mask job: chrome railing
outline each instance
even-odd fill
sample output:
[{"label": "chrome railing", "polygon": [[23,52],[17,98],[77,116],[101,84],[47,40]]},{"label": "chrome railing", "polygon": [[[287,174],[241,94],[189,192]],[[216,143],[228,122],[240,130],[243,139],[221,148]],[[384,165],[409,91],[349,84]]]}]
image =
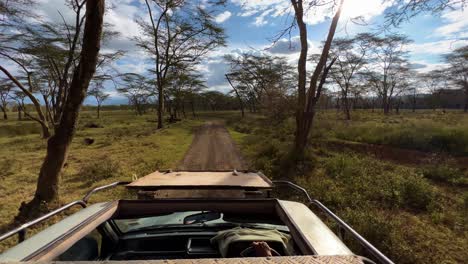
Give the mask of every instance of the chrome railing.
[{"label": "chrome railing", "polygon": [[26,236],[26,232],[28,228],[44,221],[76,205],[80,205],[83,208],[85,208],[92,194],[96,193],[96,192],[111,188],[116,186],[129,184],[131,182],[123,181],[119,181],[121,182],[116,182],[106,185],[94,188],[85,195],[82,199],[71,202],[42,216],[26,223],[25,223],[18,227],[4,234],[0,235],[0,242],[18,233],[19,243],[23,241]]},{"label": "chrome railing", "polygon": [[323,213],[335,221],[338,225],[340,229],[349,232],[350,235],[359,242],[360,245],[364,247],[367,251],[381,263],[388,264],[393,264],[395,263],[391,260],[369,242],[350,226],[344,221],[340,218],[328,208],[319,201],[315,199],[312,199],[307,190],[300,186],[289,181],[282,180],[273,181],[273,184],[278,185],[285,185],[298,191],[302,193],[306,197],[310,204],[317,206]]}]

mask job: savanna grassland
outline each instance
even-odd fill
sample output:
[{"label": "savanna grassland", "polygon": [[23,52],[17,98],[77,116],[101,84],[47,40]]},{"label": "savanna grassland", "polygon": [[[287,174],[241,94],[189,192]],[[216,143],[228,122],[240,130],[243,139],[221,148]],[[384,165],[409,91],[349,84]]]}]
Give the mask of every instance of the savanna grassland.
[{"label": "savanna grassland", "polygon": [[[273,179],[287,178],[307,188],[311,195],[324,203],[397,263],[461,263],[468,259],[467,217],[468,211],[468,115],[455,111],[444,112],[432,111],[403,112],[399,115],[393,114],[385,116],[379,112],[354,111],[352,121],[343,120],[342,114],[332,110],[319,112],[312,133],[307,162],[293,174],[284,171],[290,162],[288,153],[294,134],[294,119],[276,123],[260,115],[248,114],[243,118],[236,112],[204,112],[195,119],[187,119],[171,124],[161,130],[155,130],[155,113],[138,116],[128,110],[103,111],[100,119],[95,119],[95,113],[90,111],[83,112],[67,163],[61,177],[60,200],[64,203],[79,198],[92,187],[120,180],[130,180],[158,169],[174,168],[181,159],[192,141],[194,129],[208,119],[224,119],[231,135],[239,146],[244,157],[252,169],[260,170]],[[39,136],[39,129],[32,121],[0,120],[0,173],[1,183],[0,226],[4,232],[13,219],[21,202],[29,200],[33,195],[39,167],[44,156],[46,143]],[[125,195],[121,188],[93,195],[92,202]],[[287,190],[280,193],[289,199],[303,199]],[[361,249],[350,241],[356,253],[365,254]],[[3,247],[14,244],[15,238],[3,243]],[[85,143],[85,139],[94,139],[92,144]]]},{"label": "savanna grassland", "polygon": [[[86,192],[94,187],[120,180],[131,181],[133,177],[140,177],[159,169],[173,168],[178,161],[182,159],[192,140],[193,135],[192,130],[203,122],[189,119],[169,125],[164,129],[156,130],[155,113],[137,116],[131,111],[115,111],[101,111],[101,119],[96,119],[94,111],[86,111],[82,112],[76,135],[73,141],[67,162],[61,176],[60,193],[60,203],[65,203],[81,198]],[[45,154],[46,142],[40,138],[40,128],[32,121],[18,121],[13,119],[8,121],[0,120],[0,200],[0,233],[6,232],[18,211],[20,204],[31,199],[34,194],[38,173]],[[120,189],[94,194],[91,202],[107,199],[126,194]],[[13,245],[18,238],[14,237],[0,245],[0,251],[6,247]],[[84,139],[95,140],[92,144],[86,143]]]},{"label": "savanna grassland", "polygon": [[[399,115],[386,116],[368,111],[355,111],[352,121],[342,120],[342,114],[335,111],[319,112],[312,136],[308,163],[301,173],[289,176],[283,169],[290,161],[287,152],[293,139],[293,120],[276,124],[260,116],[252,116],[243,119],[231,118],[228,123],[233,137],[241,147],[244,156],[251,162],[250,166],[261,170],[274,178],[288,178],[305,187],[313,197],[322,201],[377,247],[397,263],[464,263],[468,258],[468,130],[468,115],[456,111],[444,113],[432,111],[406,112]],[[365,254],[357,245],[353,245],[354,251]]]}]

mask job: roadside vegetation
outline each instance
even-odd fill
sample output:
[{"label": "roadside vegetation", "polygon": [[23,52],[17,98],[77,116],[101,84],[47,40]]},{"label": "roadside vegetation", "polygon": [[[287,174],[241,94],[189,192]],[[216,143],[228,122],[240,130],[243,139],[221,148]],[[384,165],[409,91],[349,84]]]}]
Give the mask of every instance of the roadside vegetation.
[{"label": "roadside vegetation", "polygon": [[[82,198],[87,191],[97,186],[103,185],[116,181],[130,181],[136,177],[141,177],[156,170],[173,168],[182,159],[192,140],[194,129],[203,122],[190,119],[172,124],[168,124],[166,128],[159,130],[154,129],[155,120],[154,113],[138,116],[127,110],[101,111],[101,119],[96,119],[95,110],[82,112],[78,126],[77,133],[71,145],[71,152],[60,177],[61,190],[59,202],[50,207],[55,208],[63,204]],[[39,126],[31,121],[23,121],[10,120],[0,122],[0,178],[2,182],[0,189],[2,203],[0,203],[0,233],[6,232],[11,225],[21,203],[30,199],[33,195],[38,171],[45,154],[44,147],[46,142],[38,136]],[[92,202],[114,199],[125,194],[119,188],[93,195]],[[17,238],[15,237],[1,244],[0,251],[14,244]],[[21,130],[23,133],[17,133],[17,127],[27,127],[31,125],[31,130]],[[28,232],[28,236],[37,231],[45,225]]]},{"label": "roadside vegetation", "polygon": [[[467,145],[462,140],[468,136],[468,130],[460,129],[468,124],[468,117],[462,113],[450,112],[446,113],[446,118],[440,118],[441,113],[435,113],[431,111],[406,112],[388,117],[368,111],[354,111],[352,121],[344,121],[334,110],[319,112],[317,119],[317,127],[311,138],[311,144],[304,167],[298,169],[292,174],[287,170],[290,159],[287,152],[293,139],[293,120],[288,120],[271,128],[271,122],[265,117],[258,115],[250,115],[242,119],[232,115],[227,120],[232,137],[239,145],[251,168],[259,169],[275,179],[286,178],[304,186],[313,197],[321,201],[333,210],[373,244],[397,263],[462,263],[467,259],[468,203],[467,189],[468,185],[467,154],[462,151]],[[369,147],[381,147],[377,145],[366,145],[366,149],[356,148],[348,148],[348,144],[362,144],[358,142],[385,144],[388,148],[383,150],[398,153],[407,149],[418,150],[411,154],[431,157],[426,160],[410,157],[406,160],[387,159],[385,155],[373,155]],[[433,141],[445,134],[447,142],[462,142],[460,148],[448,149],[418,145],[421,140]],[[286,197],[304,200],[286,189],[280,193]],[[367,254],[356,244],[347,238],[356,252]],[[401,131],[404,137],[388,137]],[[352,132],[360,127],[362,134]],[[459,131],[448,135],[443,131]],[[386,127],[378,131],[375,127]],[[405,129],[411,126],[413,130]]]},{"label": "roadside vegetation", "polygon": [[[271,178],[287,178],[306,186],[312,195],[326,203],[380,249],[399,263],[459,263],[467,260],[468,165],[468,48],[466,44],[456,45],[446,54],[440,54],[442,62],[437,70],[421,73],[410,59],[410,38],[397,32],[385,34],[372,31],[344,38],[335,38],[340,18],[345,1],[291,0],[288,13],[279,32],[271,38],[271,47],[285,40],[298,40],[297,61],[266,51],[244,50],[218,59],[228,66],[224,76],[232,89],[229,93],[216,92],[207,85],[204,67],[210,53],[216,53],[230,41],[222,25],[215,20],[227,1],[203,1],[203,8],[193,1],[155,0],[138,1],[145,9],[136,20],[140,34],[125,40],[133,43],[147,58],[141,64],[150,63],[151,67],[137,73],[118,65],[125,51],[110,48],[119,32],[114,32],[110,21],[105,21],[104,12],[109,12],[104,0],[66,0],[69,16],[58,21],[45,19],[34,12],[41,1],[11,0],[0,6],[0,57],[4,63],[0,67],[0,108],[3,118],[0,122],[0,199],[0,232],[56,208],[59,204],[79,198],[88,188],[117,180],[130,180],[156,170],[173,167],[182,157],[192,140],[193,129],[209,118],[224,119],[252,169],[261,170]],[[395,1],[384,17],[383,27],[397,26],[418,14],[427,13],[443,15],[446,10],[463,10],[466,1],[423,1]],[[325,8],[331,12],[322,29],[327,32],[320,47],[308,50],[312,26],[306,20]],[[111,96],[112,89],[128,99],[128,109],[111,111],[102,104]],[[98,106],[84,111],[82,105],[86,97],[92,97]],[[104,193],[95,198],[115,197]],[[12,246],[14,238],[5,243]]]}]

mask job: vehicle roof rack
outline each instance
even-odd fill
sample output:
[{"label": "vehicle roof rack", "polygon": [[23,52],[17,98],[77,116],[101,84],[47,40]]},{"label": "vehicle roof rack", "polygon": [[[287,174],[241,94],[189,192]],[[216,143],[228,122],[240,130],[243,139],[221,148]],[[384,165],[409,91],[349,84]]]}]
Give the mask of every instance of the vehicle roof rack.
[{"label": "vehicle roof rack", "polygon": [[65,211],[74,206],[79,205],[83,208],[86,208],[89,200],[92,195],[97,192],[115,187],[117,186],[129,184],[131,182],[125,181],[119,181],[106,185],[97,187],[87,192],[85,196],[81,199],[68,203],[63,206],[48,213],[33,220],[23,224],[20,226],[4,234],[0,235],[0,242],[18,233],[18,244],[25,240],[26,234],[27,229],[32,226],[42,222],[60,213]]},{"label": "vehicle roof rack", "polygon": [[[271,181],[272,187],[285,186],[289,187],[303,194],[309,202],[309,206],[313,205],[317,207],[327,216],[333,220],[338,226],[338,234],[342,240],[345,231],[353,238],[374,257],[381,263],[388,264],[394,264],[394,262],[392,261],[375,247],[344,221],[328,208],[319,201],[310,196],[306,189],[292,182],[284,180],[274,180],[276,181]],[[90,198],[94,193],[119,186],[128,185],[132,182],[124,181],[113,182],[113,183],[95,188],[86,193],[86,194],[82,199],[71,202],[63,206],[44,215],[22,225],[4,234],[0,235],[0,242],[18,233],[20,243],[25,240],[27,228],[42,222],[74,206],[79,205],[83,208],[87,207],[88,202]]]},{"label": "vehicle roof rack", "polygon": [[346,231],[362,246],[374,257],[381,263],[389,264],[393,264],[395,263],[391,260],[369,242],[350,226],[333,212],[319,201],[315,199],[312,199],[306,189],[296,184],[289,181],[283,180],[277,180],[272,182],[276,186],[281,185],[289,187],[303,194],[307,199],[310,205],[314,205],[320,209],[324,214],[332,219],[339,226],[338,234],[342,240],[344,233],[342,232]]}]

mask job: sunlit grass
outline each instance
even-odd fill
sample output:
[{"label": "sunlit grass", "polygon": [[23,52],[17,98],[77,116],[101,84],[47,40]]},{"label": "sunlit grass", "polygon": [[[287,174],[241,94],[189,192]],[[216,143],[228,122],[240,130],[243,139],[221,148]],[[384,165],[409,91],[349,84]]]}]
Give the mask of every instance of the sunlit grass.
[{"label": "sunlit grass", "polygon": [[[462,128],[468,126],[468,115],[458,112],[448,112],[441,118],[442,113],[422,112],[415,113],[407,112],[386,117],[381,114],[364,111],[353,112],[353,120],[347,121],[342,118],[342,114],[332,110],[319,113],[313,128],[310,149],[312,166],[306,171],[289,178],[305,187],[313,197],[320,200],[333,210],[373,244],[397,263],[463,263],[468,257],[468,239],[466,235],[467,230],[468,198],[466,187],[468,173],[466,169],[456,167],[456,163],[440,163],[430,161],[426,164],[399,164],[392,161],[375,159],[370,153],[357,153],[344,149],[340,151],[328,149],[322,142],[341,140],[347,140],[368,143],[388,144],[394,147],[433,151],[441,150],[426,144],[446,131],[455,130],[460,134],[448,134],[448,139],[458,143],[455,148],[442,150],[446,154],[464,155],[467,146],[463,141],[468,132]],[[294,132],[293,119],[283,124],[272,127],[268,121],[249,116],[242,120],[237,117],[229,121],[231,135],[240,146],[242,153],[255,169],[261,170],[268,176],[275,178],[285,177],[282,165],[288,157],[287,152],[291,149]],[[281,194],[284,198],[303,200],[301,196],[296,195],[288,190],[283,190]],[[359,254],[367,254],[347,237],[353,250]],[[404,135],[407,141],[403,141],[401,137],[392,137],[388,135]]]},{"label": "sunlit grass", "polygon": [[[183,157],[192,140],[194,128],[201,124],[200,120],[189,119],[176,123],[167,125],[164,129],[156,130],[155,113],[138,116],[129,111],[103,111],[100,120],[95,118],[94,112],[83,112],[78,126],[78,130],[71,147],[69,156],[61,177],[60,199],[63,204],[80,198],[93,187],[117,181],[129,181],[136,177],[141,177],[156,170],[174,168]],[[15,136],[16,127],[10,130],[18,121],[12,120],[6,121],[0,120],[0,129],[7,128],[7,132],[0,133],[0,189],[0,231],[5,233],[7,225],[13,220],[21,203],[29,201],[34,195],[35,186],[41,163],[45,155],[46,141],[40,138],[39,131],[30,130]],[[115,190],[96,194],[93,198],[92,202],[117,199],[126,193],[121,190]],[[85,138],[94,138],[94,143],[88,146],[84,143]],[[0,250],[6,246],[11,246],[14,239],[0,245]],[[90,123],[99,124],[99,128],[86,128]],[[31,121],[19,121],[33,127],[37,125]]]}]

